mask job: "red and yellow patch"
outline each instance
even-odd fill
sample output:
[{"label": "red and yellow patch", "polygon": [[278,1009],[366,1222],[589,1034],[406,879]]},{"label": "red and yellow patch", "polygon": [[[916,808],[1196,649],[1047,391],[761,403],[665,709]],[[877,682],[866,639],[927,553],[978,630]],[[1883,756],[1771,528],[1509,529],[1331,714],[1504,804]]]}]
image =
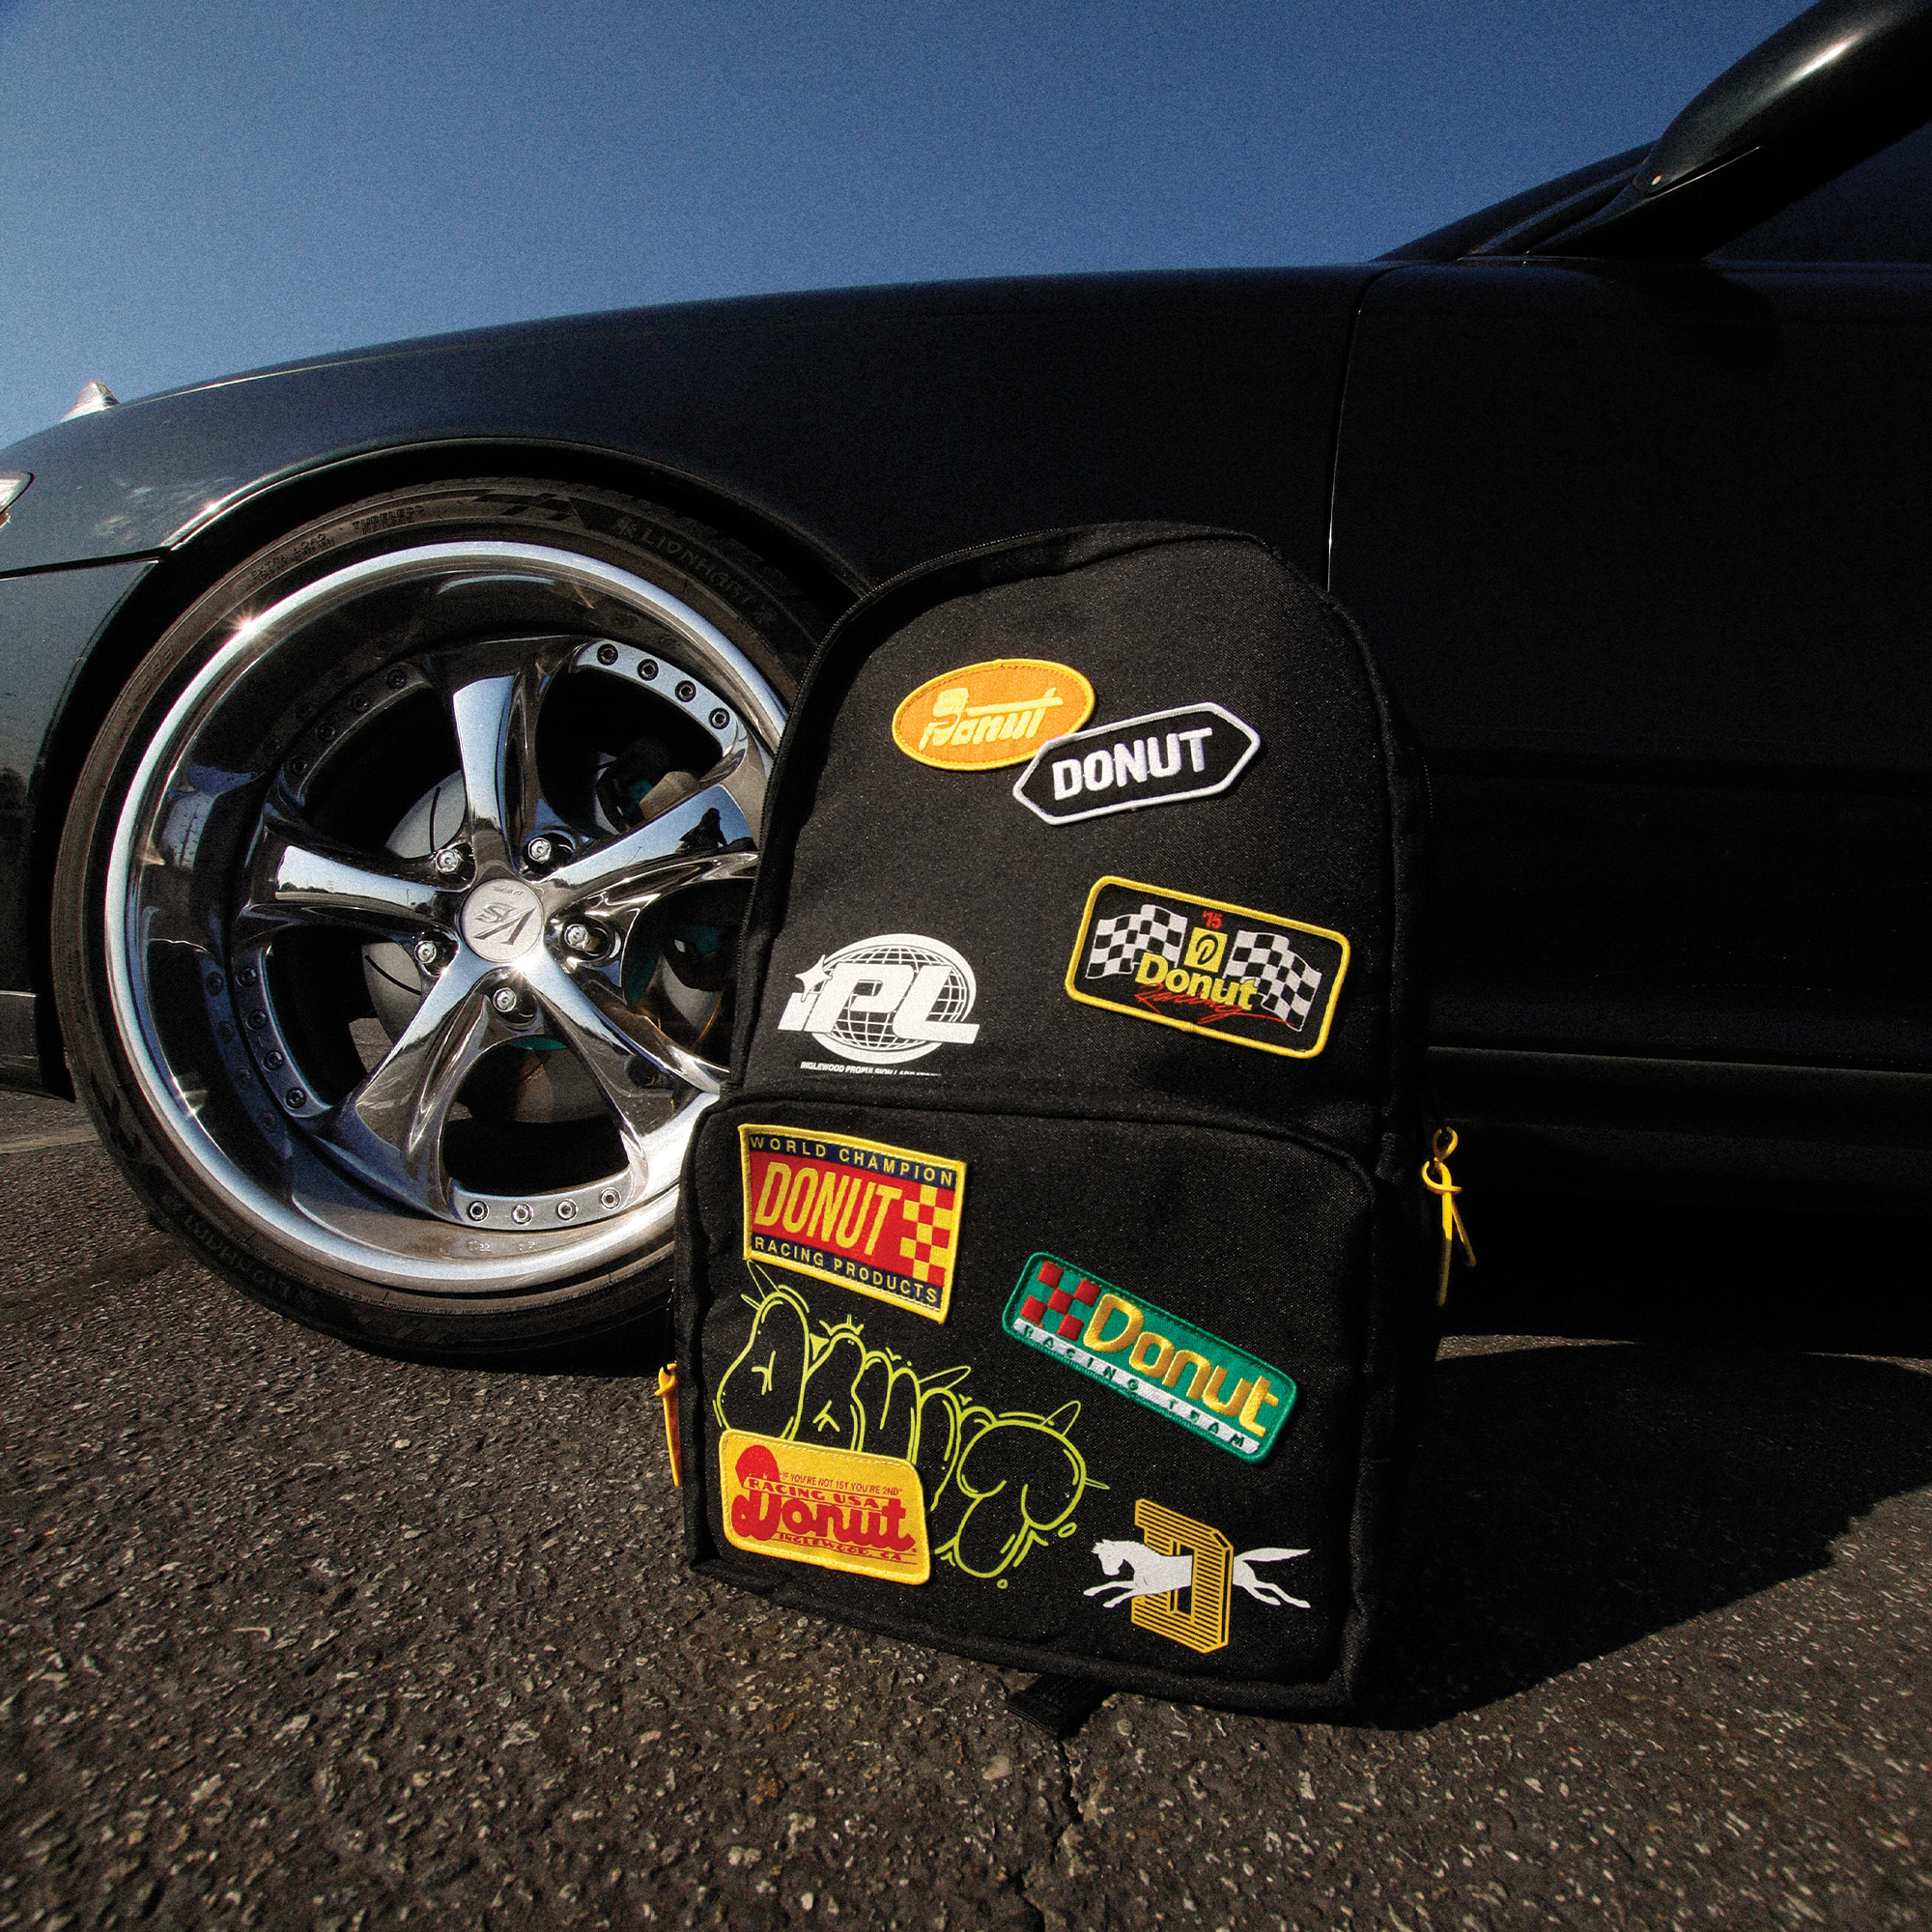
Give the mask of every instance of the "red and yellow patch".
[{"label": "red and yellow patch", "polygon": [[930,1576],[930,1552],[922,1486],[909,1461],[802,1443],[728,1429],[720,1440],[720,1488],[724,1536],[739,1550],[906,1584],[924,1583]]},{"label": "red and yellow patch", "polygon": [[1046,742],[1077,728],[1091,715],[1095,701],[1094,688],[1080,672],[1057,662],[1018,658],[984,662],[943,673],[917,688],[901,701],[895,715],[892,732],[900,750],[918,761],[943,769],[976,771],[1027,762]]},{"label": "red and yellow patch", "polygon": [[744,1209],[744,1256],[811,1275],[942,1322],[946,1320],[956,1258],[965,1172],[964,1162],[852,1137],[749,1123],[740,1127]]}]

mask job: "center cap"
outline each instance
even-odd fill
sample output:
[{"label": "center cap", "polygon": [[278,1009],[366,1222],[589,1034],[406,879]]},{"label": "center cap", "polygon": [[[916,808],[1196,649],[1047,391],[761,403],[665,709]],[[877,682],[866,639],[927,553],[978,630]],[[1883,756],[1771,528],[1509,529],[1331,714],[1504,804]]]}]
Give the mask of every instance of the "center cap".
[{"label": "center cap", "polygon": [[464,938],[476,953],[493,965],[507,964],[528,951],[541,938],[545,921],[542,901],[534,889],[519,879],[508,877],[486,882],[470,893],[463,906],[459,924]]}]

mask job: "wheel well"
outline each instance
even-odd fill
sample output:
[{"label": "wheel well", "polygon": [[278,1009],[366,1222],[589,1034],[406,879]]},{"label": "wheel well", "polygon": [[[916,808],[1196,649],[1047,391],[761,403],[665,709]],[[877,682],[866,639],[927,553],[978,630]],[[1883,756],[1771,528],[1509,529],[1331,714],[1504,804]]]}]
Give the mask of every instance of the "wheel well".
[{"label": "wheel well", "polygon": [[50,933],[53,877],[66,813],[47,809],[47,801],[69,800],[99,730],[127,678],[168,627],[232,568],[304,524],[387,491],[475,477],[514,477],[604,489],[643,498],[704,523],[788,577],[830,622],[869,586],[861,572],[782,523],[693,479],[606,452],[550,444],[467,440],[386,451],[328,464],[258,491],[229,508],[160,557],[115,615],[83,662],[53,724],[36,774],[27,877],[29,959],[37,1000],[43,1082],[50,1092],[73,1096],[52,1009]]}]

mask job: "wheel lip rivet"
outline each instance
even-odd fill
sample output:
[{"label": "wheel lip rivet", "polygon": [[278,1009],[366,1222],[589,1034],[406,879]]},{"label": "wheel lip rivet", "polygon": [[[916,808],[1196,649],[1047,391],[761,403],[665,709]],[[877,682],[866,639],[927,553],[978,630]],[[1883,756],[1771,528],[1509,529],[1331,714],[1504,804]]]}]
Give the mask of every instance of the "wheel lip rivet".
[{"label": "wheel lip rivet", "polygon": [[480,1222],[488,1218],[489,1209],[482,1201],[471,1202],[467,1211],[469,1219],[473,1222]]},{"label": "wheel lip rivet", "polygon": [[400,667],[391,669],[387,674],[385,681],[388,689],[393,692],[400,692],[408,682],[408,671]]},{"label": "wheel lip rivet", "polygon": [[285,1096],[288,1106],[298,1109],[307,1105],[308,1097],[304,1090],[298,1087],[289,1089]]},{"label": "wheel lip rivet", "polygon": [[519,1226],[528,1225],[532,1217],[532,1209],[526,1204],[518,1203],[511,1210],[512,1221]]},{"label": "wheel lip rivet", "polygon": [[599,1199],[600,1205],[607,1209],[614,1208],[619,1203],[619,1194],[616,1189],[607,1187],[600,1192]]},{"label": "wheel lip rivet", "polygon": [[278,1050],[271,1050],[264,1056],[264,1064],[271,1070],[279,1070],[285,1064],[285,1056]]},{"label": "wheel lip rivet", "polygon": [[598,662],[605,667],[613,665],[617,662],[619,655],[617,647],[610,642],[599,646],[596,654]]},{"label": "wheel lip rivet", "polygon": [[675,695],[680,702],[689,703],[696,696],[696,687],[693,681],[686,679],[679,682],[675,688]]},{"label": "wheel lip rivet", "polygon": [[639,676],[647,681],[656,679],[659,673],[660,666],[655,659],[647,657],[640,660],[638,668]]},{"label": "wheel lip rivet", "polygon": [[722,730],[727,727],[731,722],[729,712],[722,706],[713,710],[710,714],[709,722],[714,728]]},{"label": "wheel lip rivet", "polygon": [[567,1222],[574,1220],[578,1211],[575,1202],[569,1199],[564,1199],[556,1204],[555,1211],[558,1219]]}]

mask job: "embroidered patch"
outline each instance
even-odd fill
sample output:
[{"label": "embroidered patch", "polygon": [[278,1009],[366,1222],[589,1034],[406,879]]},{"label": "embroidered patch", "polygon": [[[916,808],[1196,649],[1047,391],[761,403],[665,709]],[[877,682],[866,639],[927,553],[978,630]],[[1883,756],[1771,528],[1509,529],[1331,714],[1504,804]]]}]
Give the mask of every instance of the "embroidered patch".
[{"label": "embroidered patch", "polygon": [[852,1137],[808,1133],[777,1126],[742,1124],[740,1130],[744,1199],[744,1257],[777,1264],[944,1322],[954,1270],[965,1173],[964,1162]]},{"label": "embroidered patch", "polygon": [[971,964],[951,946],[923,935],[900,933],[873,936],[822,955],[812,967],[795,975],[802,986],[789,999],[777,1024],[780,1032],[805,1034],[857,1066],[800,1063],[810,1070],[895,1072],[900,1064],[922,1059],[945,1044],[970,1045],[977,1037],[980,1023],[968,1019],[978,993]]},{"label": "embroidered patch", "polygon": [[1005,1310],[1004,1325],[1009,1336],[1061,1361],[1244,1461],[1257,1463],[1273,1448],[1297,1396],[1292,1378],[1137,1294],[1131,1295],[1055,1256],[1039,1252],[1030,1259]]},{"label": "embroidered patch", "polygon": [[[1224,1648],[1229,1640],[1233,1590],[1237,1588],[1266,1606],[1309,1609],[1311,1605],[1258,1576],[1253,1566],[1296,1558],[1310,1553],[1307,1548],[1259,1548],[1236,1553],[1221,1531],[1145,1498],[1135,1502],[1134,1520],[1147,1541],[1100,1540],[1093,1548],[1109,1580],[1084,1590],[1109,1610],[1129,1602],[1131,1622],[1204,1655]],[[1188,1599],[1186,1609],[1179,1607],[1183,1591]]]},{"label": "embroidered patch", "polygon": [[1001,1589],[1036,1550],[1065,1543],[1078,1531],[1074,1515],[1089,1488],[1107,1488],[1091,1476],[1073,1435],[1083,1405],[1072,1399],[1050,1413],[988,1407],[970,1397],[971,1364],[922,1367],[897,1350],[867,1342],[864,1325],[845,1311],[835,1321],[816,1318],[799,1284],[753,1264],[751,1330],[741,1350],[717,1381],[711,1409],[720,1427],[780,1440],[904,1459],[911,1463],[930,1503],[928,1524],[934,1556],[964,1575]]},{"label": "embroidered patch", "polygon": [[1131,718],[1063,736],[1037,753],[1014,785],[1013,796],[1048,823],[1065,823],[1212,796],[1226,791],[1261,750],[1261,738],[1249,725],[1217,703],[1204,702]]},{"label": "embroidered patch", "polygon": [[901,752],[923,763],[947,770],[979,771],[1023,762],[1044,742],[1080,726],[1094,711],[1094,690],[1082,673],[1057,662],[1013,657],[966,666],[928,680],[903,698],[894,716],[893,734]]},{"label": "embroidered patch", "polygon": [[1102,877],[1091,891],[1065,980],[1065,990],[1074,1000],[1288,1057],[1311,1058],[1323,1049],[1350,954],[1349,941],[1340,932],[1117,877]]},{"label": "embroidered patch", "polygon": [[922,1487],[910,1462],[727,1429],[720,1440],[720,1488],[725,1537],[737,1549],[895,1582],[920,1584],[930,1577],[930,1554]]}]

